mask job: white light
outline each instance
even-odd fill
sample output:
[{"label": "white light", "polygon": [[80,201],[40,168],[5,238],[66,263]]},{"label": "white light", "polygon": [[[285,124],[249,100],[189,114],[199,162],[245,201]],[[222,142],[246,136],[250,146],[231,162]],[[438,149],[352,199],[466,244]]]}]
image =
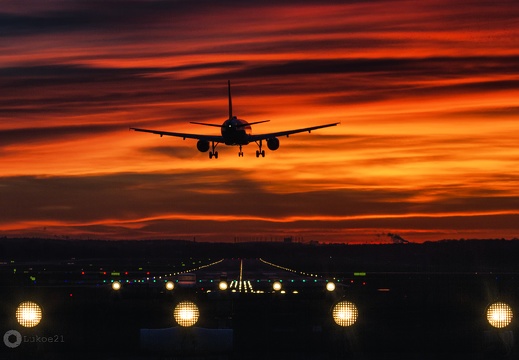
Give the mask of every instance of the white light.
[{"label": "white light", "polygon": [[16,318],[19,324],[25,327],[33,327],[39,324],[42,318],[42,311],[41,307],[37,304],[33,302],[29,301],[24,302],[20,303],[16,311]]},{"label": "white light", "polygon": [[511,308],[507,303],[498,302],[490,305],[487,309],[486,315],[488,321],[490,325],[496,328],[503,328],[509,325],[513,317],[513,313]]},{"label": "white light", "polygon": [[273,289],[274,291],[278,291],[281,290],[282,286],[280,282],[277,281],[273,283]]},{"label": "white light", "polygon": [[219,285],[219,289],[223,291],[227,290],[228,286],[227,282],[225,281],[220,281]]},{"label": "white light", "polygon": [[336,287],[334,283],[332,282],[328,282],[326,285],[326,289],[331,292],[333,292],[334,291]]},{"label": "white light", "polygon": [[176,321],[180,326],[187,327],[193,326],[198,320],[199,316],[199,310],[196,304],[192,302],[188,301],[182,301],[175,307],[174,312],[174,317]]},{"label": "white light", "polygon": [[335,322],[339,325],[344,327],[353,325],[356,321],[358,316],[358,310],[356,306],[352,303],[348,301],[341,301],[334,306],[332,311],[332,315]]},{"label": "white light", "polygon": [[172,281],[168,281],[165,286],[168,291],[170,291],[174,289],[174,283]]},{"label": "white light", "polygon": [[117,291],[121,289],[121,285],[120,282],[116,281],[115,280],[112,284],[112,289],[115,291]]}]

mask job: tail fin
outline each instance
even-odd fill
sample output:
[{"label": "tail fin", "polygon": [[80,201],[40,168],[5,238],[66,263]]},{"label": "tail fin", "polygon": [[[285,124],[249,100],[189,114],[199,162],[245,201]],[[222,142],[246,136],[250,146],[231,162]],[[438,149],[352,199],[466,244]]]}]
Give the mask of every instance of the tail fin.
[{"label": "tail fin", "polygon": [[229,109],[229,119],[233,118],[232,117],[232,102],[231,93],[230,84],[230,80],[228,80],[228,93]]}]

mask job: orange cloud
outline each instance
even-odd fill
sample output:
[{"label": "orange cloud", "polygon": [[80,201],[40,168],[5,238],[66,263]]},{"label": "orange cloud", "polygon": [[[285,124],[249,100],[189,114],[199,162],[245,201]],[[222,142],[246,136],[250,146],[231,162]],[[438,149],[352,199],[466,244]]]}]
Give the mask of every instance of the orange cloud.
[{"label": "orange cloud", "polygon": [[[374,235],[393,230],[418,241],[448,237],[513,237],[517,235],[518,179],[516,142],[519,86],[516,14],[519,9],[515,2],[461,6],[437,0],[412,3],[405,1],[347,3],[261,4],[163,3],[134,1],[122,8],[118,2],[93,3],[33,2],[34,7],[11,4],[0,12],[2,32],[0,62],[0,193],[3,211],[0,221],[0,235],[13,236],[56,234],[75,237],[124,238],[188,238],[195,233],[208,240],[226,240],[255,233],[259,236],[297,235],[324,241],[378,241]],[[218,133],[218,129],[193,126],[189,121],[220,123],[227,118],[227,79],[233,82],[234,111],[238,116],[251,121],[270,119],[270,123],[253,126],[255,134],[340,121],[341,126],[280,139],[280,149],[256,160],[254,143],[244,149],[245,158],[238,158],[237,149],[219,145],[220,159],[212,160],[196,150],[196,141],[129,132],[131,126],[186,132]]]}]

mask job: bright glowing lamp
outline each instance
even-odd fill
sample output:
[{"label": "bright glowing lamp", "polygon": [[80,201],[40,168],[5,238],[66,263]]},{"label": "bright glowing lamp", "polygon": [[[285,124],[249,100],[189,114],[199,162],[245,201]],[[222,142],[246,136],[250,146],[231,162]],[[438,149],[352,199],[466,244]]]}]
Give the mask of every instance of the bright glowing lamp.
[{"label": "bright glowing lamp", "polygon": [[358,310],[356,306],[352,302],[346,301],[341,301],[334,306],[332,311],[332,315],[335,323],[341,326],[345,327],[353,325],[356,321],[358,317]]},{"label": "bright glowing lamp", "polygon": [[282,286],[280,282],[277,281],[273,283],[273,289],[274,291],[278,291],[281,290]]},{"label": "bright glowing lamp", "polygon": [[16,311],[16,318],[19,324],[25,327],[33,327],[39,324],[42,318],[42,310],[40,306],[34,302],[30,301],[26,301],[21,303],[20,303]]},{"label": "bright glowing lamp", "polygon": [[334,283],[330,281],[326,284],[326,288],[329,292],[333,292],[334,291],[336,287]]},{"label": "bright glowing lamp", "polygon": [[199,310],[196,304],[190,301],[182,301],[175,307],[174,312],[174,316],[175,320],[180,326],[187,327],[193,326],[198,320],[199,316]]},{"label": "bright glowing lamp", "polygon": [[174,289],[174,283],[172,281],[168,281],[167,283],[166,281],[165,288],[169,291],[170,291]]},{"label": "bright glowing lamp", "polygon": [[507,326],[511,323],[513,315],[512,309],[508,304],[501,302],[497,302],[490,305],[487,309],[486,313],[487,319],[490,325],[496,328],[503,328]]},{"label": "bright glowing lamp", "polygon": [[220,281],[219,285],[219,289],[223,291],[227,290],[228,286],[227,282],[225,281]]},{"label": "bright glowing lamp", "polygon": [[117,281],[114,281],[112,284],[112,289],[115,291],[117,291],[121,289],[121,283]]}]

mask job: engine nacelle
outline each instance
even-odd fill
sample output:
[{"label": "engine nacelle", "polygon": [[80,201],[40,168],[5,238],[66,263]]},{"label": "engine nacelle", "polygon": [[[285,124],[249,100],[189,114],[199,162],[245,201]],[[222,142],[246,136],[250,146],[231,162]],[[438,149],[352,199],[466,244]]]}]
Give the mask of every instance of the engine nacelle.
[{"label": "engine nacelle", "polygon": [[197,149],[201,152],[206,152],[208,151],[210,146],[209,141],[205,140],[198,140],[197,145]]},{"label": "engine nacelle", "polygon": [[279,143],[280,145],[279,139],[274,137],[267,140],[267,145],[270,150],[273,151],[277,150],[279,147]]}]

